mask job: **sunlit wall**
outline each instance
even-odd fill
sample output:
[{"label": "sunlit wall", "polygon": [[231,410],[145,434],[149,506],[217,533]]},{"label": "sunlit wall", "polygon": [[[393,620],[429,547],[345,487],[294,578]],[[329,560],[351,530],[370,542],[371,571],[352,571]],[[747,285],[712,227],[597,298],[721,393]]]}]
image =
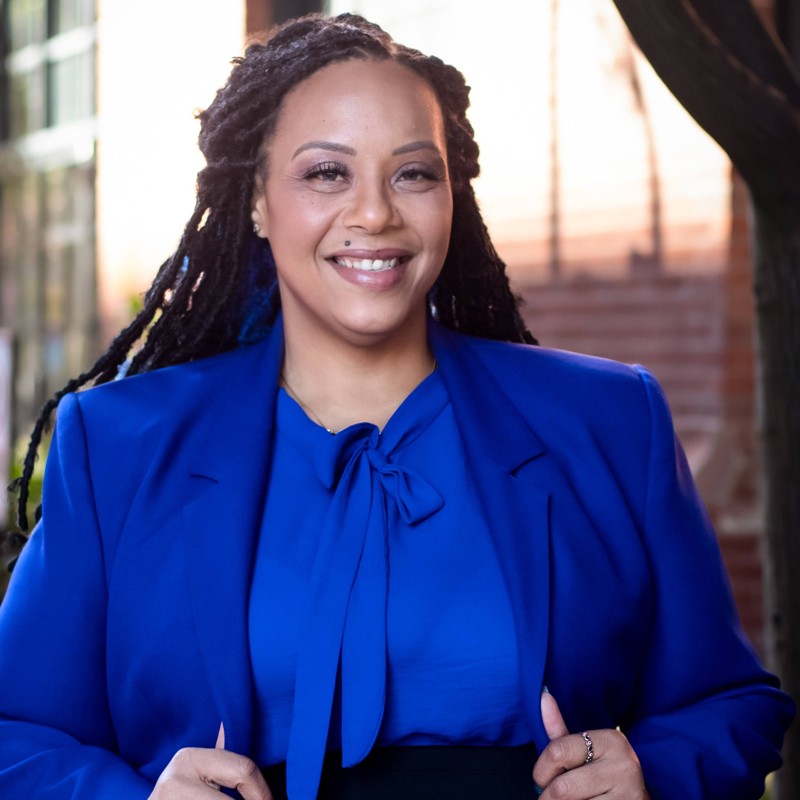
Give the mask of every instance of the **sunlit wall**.
[{"label": "sunlit wall", "polygon": [[236,0],[140,0],[129,3],[116,0],[98,0],[98,121],[97,220],[100,305],[104,325],[110,333],[129,318],[129,305],[148,286],[158,266],[175,247],[184,224],[193,210],[195,176],[203,163],[195,142],[199,128],[193,112],[208,105],[230,70],[230,59],[241,53],[244,33],[244,3]]},{"label": "sunlit wall", "polygon": [[[551,270],[553,230],[557,230],[560,273],[624,274],[635,252],[646,258],[654,249],[653,199],[658,199],[661,261],[669,271],[719,271],[724,260],[729,218],[729,166],[723,153],[692,121],[632,47],[611,0],[495,0],[490,4],[476,0],[329,0],[329,12],[360,12],[384,26],[398,40],[439,56],[461,68],[472,88],[472,119],[482,151],[483,174],[477,188],[486,219],[502,254],[518,274],[546,280]],[[157,266],[173,248],[193,205],[194,177],[202,162],[195,144],[198,127],[193,111],[208,104],[230,69],[230,58],[243,50],[244,3],[237,0],[141,0],[135,4],[100,0],[98,47],[98,222],[101,316],[111,331],[128,317],[128,303],[146,288]]]},{"label": "sunlit wall", "polygon": [[[547,276],[553,215],[551,137],[555,110],[557,127],[557,220],[563,274],[577,271],[610,273],[626,271],[633,251],[646,256],[652,251],[652,184],[658,182],[664,262],[669,270],[719,270],[724,257],[728,222],[729,185],[728,162],[716,144],[703,133],[659,81],[645,60],[633,49],[612,0],[491,0],[405,0],[329,0],[330,12],[354,11],[379,23],[400,41],[437,55],[461,69],[472,87],[472,119],[482,151],[483,174],[478,189],[485,215],[502,252],[513,266]],[[651,126],[656,169],[650,165],[646,125]],[[555,76],[555,107],[551,101],[551,79]],[[642,90],[637,101],[636,82]]]}]

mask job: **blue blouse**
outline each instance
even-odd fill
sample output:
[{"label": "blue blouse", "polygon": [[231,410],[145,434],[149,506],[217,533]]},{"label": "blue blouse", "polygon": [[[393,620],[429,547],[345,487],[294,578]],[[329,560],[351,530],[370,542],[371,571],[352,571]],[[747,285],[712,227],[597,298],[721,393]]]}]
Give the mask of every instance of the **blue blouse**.
[{"label": "blue blouse", "polygon": [[263,766],[286,761],[290,798],[314,798],[325,750],[341,749],[344,767],[360,762],[373,746],[438,744],[515,745],[532,741],[532,733],[523,714],[514,625],[510,605],[486,524],[471,486],[472,479],[445,386],[436,371],[411,393],[383,428],[361,422],[333,435],[310,420],[289,394],[279,390],[272,467],[250,597],[249,636],[257,699],[257,761]]}]

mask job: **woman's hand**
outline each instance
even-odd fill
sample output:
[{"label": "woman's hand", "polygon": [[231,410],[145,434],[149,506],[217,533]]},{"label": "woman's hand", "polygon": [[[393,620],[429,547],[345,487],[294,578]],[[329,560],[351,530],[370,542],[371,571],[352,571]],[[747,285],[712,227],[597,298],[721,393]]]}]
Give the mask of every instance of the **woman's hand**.
[{"label": "woman's hand", "polygon": [[605,800],[649,800],[638,758],[625,736],[617,730],[606,729],[590,731],[592,758],[587,764],[589,745],[581,734],[570,735],[554,697],[545,692],[542,696],[542,714],[545,728],[551,741],[538,759],[533,772],[534,781],[541,790],[541,800],[590,800],[601,797]]},{"label": "woman's hand", "polygon": [[224,747],[224,729],[221,724],[216,748],[185,748],[178,751],[161,774],[149,800],[201,800],[205,798],[218,800],[222,795],[220,787],[236,789],[244,800],[273,800],[273,796],[256,764],[247,757],[226,751]]}]

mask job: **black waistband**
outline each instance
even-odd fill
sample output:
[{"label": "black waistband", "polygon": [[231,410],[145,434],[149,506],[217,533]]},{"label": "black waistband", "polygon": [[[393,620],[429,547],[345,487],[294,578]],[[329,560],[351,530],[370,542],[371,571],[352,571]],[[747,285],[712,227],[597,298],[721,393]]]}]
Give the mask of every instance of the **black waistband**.
[{"label": "black waistband", "polygon": [[[428,746],[377,748],[361,763],[351,768],[342,769],[340,752],[328,753],[324,763],[318,800],[465,800],[530,800],[535,797],[532,771],[536,756],[535,748],[531,744],[514,747],[474,747]],[[262,770],[276,800],[287,800],[285,781],[285,764],[279,764]]]}]

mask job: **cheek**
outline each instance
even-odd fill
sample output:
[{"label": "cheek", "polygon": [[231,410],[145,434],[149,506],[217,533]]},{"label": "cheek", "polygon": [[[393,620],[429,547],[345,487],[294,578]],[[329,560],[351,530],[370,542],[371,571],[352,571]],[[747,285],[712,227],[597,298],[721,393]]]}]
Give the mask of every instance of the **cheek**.
[{"label": "cheek", "polygon": [[439,192],[424,196],[424,202],[421,198],[417,198],[412,202],[408,202],[398,205],[408,225],[422,234],[431,245],[442,239],[448,242],[452,225],[452,216],[453,212],[452,199],[449,194]]},{"label": "cheek", "polygon": [[449,245],[452,223],[452,207],[446,203],[437,205],[436,209],[432,209],[430,214],[427,218],[427,226],[431,240],[436,242],[439,247],[446,251]]},{"label": "cheek", "polygon": [[298,196],[290,194],[286,196],[275,198],[271,204],[272,210],[270,214],[271,223],[270,227],[271,237],[290,239],[296,241],[311,240],[323,230],[335,218],[336,212],[331,203],[326,203],[324,198],[312,196]]}]

